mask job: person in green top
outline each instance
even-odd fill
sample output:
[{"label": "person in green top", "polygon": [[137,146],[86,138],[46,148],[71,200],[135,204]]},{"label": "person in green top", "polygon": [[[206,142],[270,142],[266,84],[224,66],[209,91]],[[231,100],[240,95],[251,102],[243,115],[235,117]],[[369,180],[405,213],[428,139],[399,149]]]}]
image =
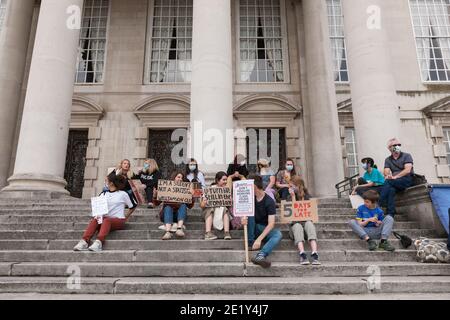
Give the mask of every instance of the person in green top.
[{"label": "person in green top", "polygon": [[381,192],[381,187],[385,184],[385,179],[383,175],[377,168],[375,164],[373,159],[368,157],[361,160],[363,169],[365,170],[364,176],[358,180],[358,185],[353,188],[352,195],[357,194],[361,196],[369,190],[373,190],[379,193]]}]

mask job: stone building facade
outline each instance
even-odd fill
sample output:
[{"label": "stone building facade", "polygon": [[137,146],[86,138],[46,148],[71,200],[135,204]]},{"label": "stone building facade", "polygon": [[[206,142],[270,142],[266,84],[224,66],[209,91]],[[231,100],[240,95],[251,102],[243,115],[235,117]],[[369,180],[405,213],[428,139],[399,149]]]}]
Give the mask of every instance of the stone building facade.
[{"label": "stone building facade", "polygon": [[[141,166],[146,158],[153,157],[172,168],[169,157],[175,143],[170,140],[174,130],[184,128],[191,133],[195,123],[202,123],[204,129],[216,129],[225,134],[226,129],[235,129],[234,145],[223,146],[224,153],[247,152],[247,144],[253,145],[266,134],[278,133],[279,163],[289,157],[295,160],[303,176],[316,196],[331,196],[335,194],[334,184],[359,171],[358,158],[371,155],[381,167],[387,154],[386,141],[395,136],[401,139],[404,150],[414,155],[416,172],[425,174],[431,183],[449,183],[450,127],[450,0],[83,0],[0,0],[0,156],[0,188],[9,193],[36,190],[63,192],[67,181],[72,195],[87,198],[101,191],[107,170],[124,158],[129,158],[135,168]],[[259,139],[248,139],[241,133],[254,128]],[[184,140],[191,151],[196,142],[195,138]],[[204,166],[209,175],[220,166]],[[281,164],[273,163],[274,170]]]}]

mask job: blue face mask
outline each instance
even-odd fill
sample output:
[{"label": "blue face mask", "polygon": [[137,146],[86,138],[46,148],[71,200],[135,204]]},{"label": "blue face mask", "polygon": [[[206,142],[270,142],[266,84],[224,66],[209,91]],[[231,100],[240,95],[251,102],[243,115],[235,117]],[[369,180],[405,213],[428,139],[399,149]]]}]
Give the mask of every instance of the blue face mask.
[{"label": "blue face mask", "polygon": [[362,166],[363,170],[367,171],[368,169],[368,165],[369,164],[366,163],[362,164]]},{"label": "blue face mask", "polygon": [[144,164],[144,169],[149,169],[150,167],[150,165],[148,164]]},{"label": "blue face mask", "polygon": [[293,171],[294,167],[292,166],[286,166],[286,170],[290,172]]}]

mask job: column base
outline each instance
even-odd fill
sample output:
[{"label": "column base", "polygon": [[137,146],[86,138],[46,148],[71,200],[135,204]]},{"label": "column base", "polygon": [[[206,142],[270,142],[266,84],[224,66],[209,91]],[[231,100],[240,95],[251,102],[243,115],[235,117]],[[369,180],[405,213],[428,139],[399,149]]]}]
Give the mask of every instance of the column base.
[{"label": "column base", "polygon": [[51,175],[30,173],[31,174],[17,174],[8,179],[9,185],[0,191],[0,198],[29,198],[31,199],[36,198],[55,199],[65,197],[70,197],[70,193],[64,188],[67,186],[67,182],[63,179],[59,177]]}]

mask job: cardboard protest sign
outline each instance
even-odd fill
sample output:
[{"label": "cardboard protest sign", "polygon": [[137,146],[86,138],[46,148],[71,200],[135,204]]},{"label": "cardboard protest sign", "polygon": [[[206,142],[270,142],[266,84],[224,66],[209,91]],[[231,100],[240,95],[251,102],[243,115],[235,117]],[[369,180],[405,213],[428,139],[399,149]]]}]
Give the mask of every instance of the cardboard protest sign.
[{"label": "cardboard protest sign", "polygon": [[204,196],[207,200],[207,207],[210,208],[225,207],[229,207],[233,206],[233,202],[232,198],[231,189],[227,187],[209,187],[211,188],[206,188],[204,191]]},{"label": "cardboard protest sign", "polygon": [[312,199],[308,201],[299,201],[291,202],[281,201],[281,223],[300,222],[307,221],[311,221],[316,224],[319,220],[318,215],[318,203],[317,199]]},{"label": "cardboard protest sign", "polygon": [[191,182],[178,182],[166,180],[159,180],[158,185],[157,200],[164,202],[181,203],[192,203]]},{"label": "cardboard protest sign", "polygon": [[97,217],[102,216],[108,214],[108,206],[106,197],[102,196],[98,197],[95,197],[91,198],[91,202],[92,214],[93,217]]},{"label": "cardboard protest sign", "polygon": [[254,180],[240,180],[242,181],[237,181],[233,183],[233,210],[234,216],[239,217],[247,217],[255,215],[255,205],[254,184]]},{"label": "cardboard protest sign", "polygon": [[357,209],[362,205],[364,205],[364,200],[361,196],[357,195],[351,195],[349,196],[352,206],[353,209]]},{"label": "cardboard protest sign", "polygon": [[[140,180],[129,180],[130,185],[132,189],[132,191],[139,205],[147,203],[146,202],[147,198],[144,186],[141,182]],[[152,200],[151,198],[150,201]]]},{"label": "cardboard protest sign", "polygon": [[194,188],[194,193],[193,197],[196,198],[200,198],[203,194],[203,190],[201,184],[202,183],[197,182],[193,182],[192,185],[193,190]]}]

